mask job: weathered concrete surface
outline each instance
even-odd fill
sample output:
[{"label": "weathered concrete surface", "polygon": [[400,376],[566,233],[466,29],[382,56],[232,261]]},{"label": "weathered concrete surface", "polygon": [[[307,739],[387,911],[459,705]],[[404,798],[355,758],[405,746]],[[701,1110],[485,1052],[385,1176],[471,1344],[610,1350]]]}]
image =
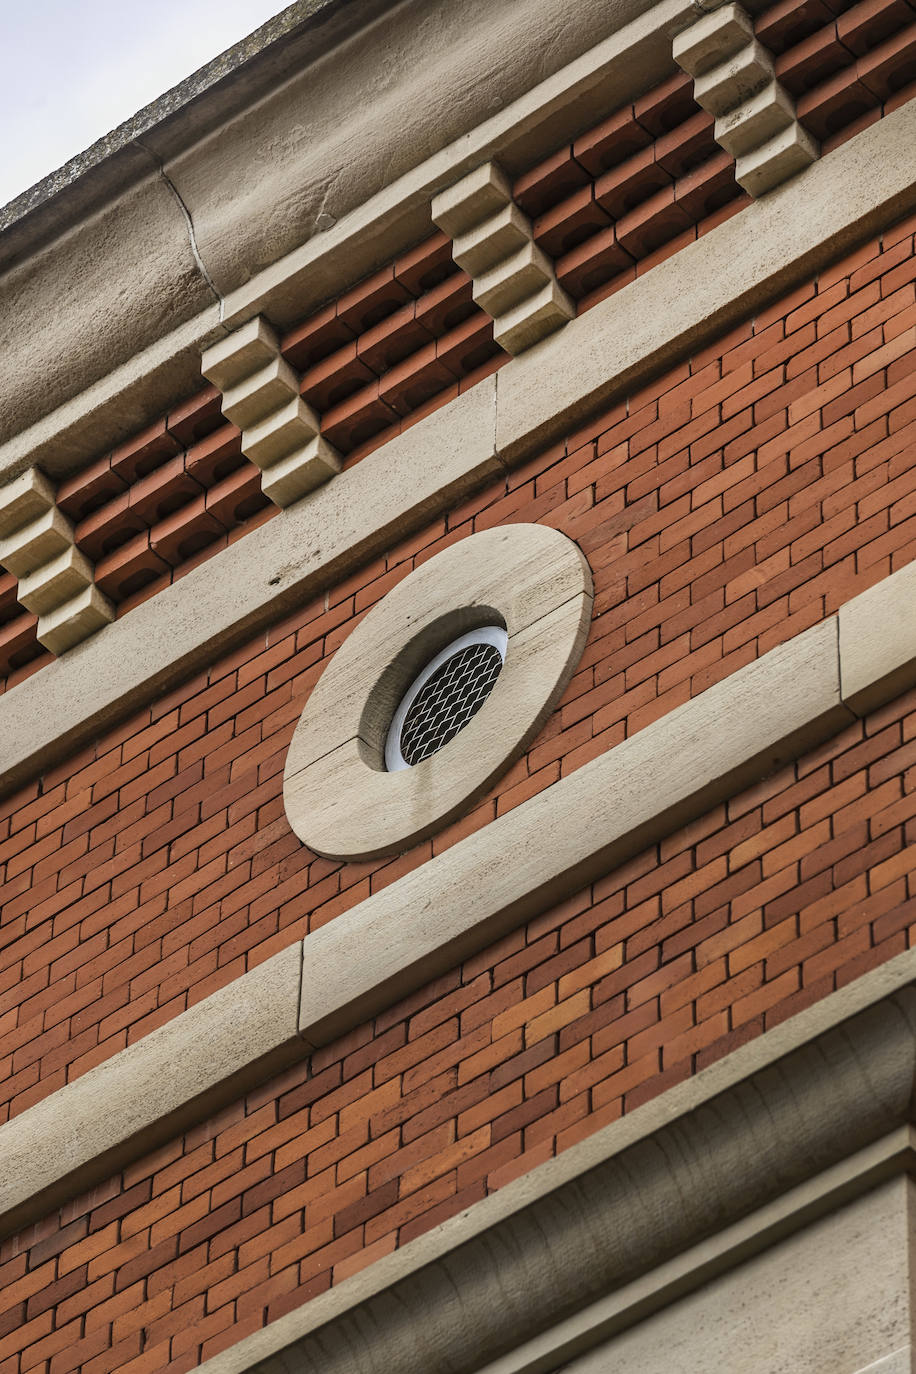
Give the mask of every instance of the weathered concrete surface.
[{"label": "weathered concrete surface", "polygon": [[[84,170],[94,195],[77,175],[34,207],[0,230],[0,262],[7,261],[0,283],[0,347],[6,359],[0,409],[0,445],[197,313],[336,221],[641,12],[649,0],[520,0],[494,6],[489,0],[401,0],[350,0],[349,4],[301,7],[304,20],[338,17],[309,48],[307,27],[247,58],[228,68],[228,85],[201,77],[202,91],[163,109],[162,122],[142,120],[113,154],[124,176],[104,161]],[[427,210],[418,236],[432,229]],[[208,115],[199,104],[217,101]]]},{"label": "weathered concrete surface", "polygon": [[[173,146],[181,147],[251,101],[301,60],[300,44],[307,43],[306,58],[316,59],[325,44],[339,39],[339,25],[335,20],[355,10],[349,0],[298,0],[189,76],[0,208],[0,265],[65,230],[109,193],[131,182],[139,163],[140,175],[146,174],[146,160],[141,158],[135,141],[146,137],[156,144],[158,154],[166,158]],[[363,0],[363,21],[370,15],[373,0]],[[398,0],[376,0],[375,10]]]},{"label": "weathered concrete surface", "polygon": [[148,156],[146,177],[69,232],[9,267],[0,279],[0,353],[4,360],[4,384],[0,392],[0,442],[18,432],[131,356],[201,312],[216,299],[195,260],[182,207]]},{"label": "weathered concrete surface", "polygon": [[863,715],[894,695],[904,692],[916,683],[916,563],[910,563],[842,606],[838,613],[844,699],[858,715]]}]

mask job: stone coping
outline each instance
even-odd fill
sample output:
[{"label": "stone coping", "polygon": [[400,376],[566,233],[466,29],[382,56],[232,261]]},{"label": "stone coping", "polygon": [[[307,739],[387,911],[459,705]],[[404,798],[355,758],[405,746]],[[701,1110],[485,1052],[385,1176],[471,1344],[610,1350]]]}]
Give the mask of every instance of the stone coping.
[{"label": "stone coping", "polygon": [[[36,217],[53,210],[56,226],[76,220],[96,205],[105,188],[116,188],[126,176],[129,163],[137,157],[137,140],[164,129],[181,119],[182,128],[171,133],[177,147],[195,141],[209,125],[228,116],[229,110],[251,102],[264,87],[275,82],[299,55],[292,51],[281,60],[275,50],[279,43],[288,46],[317,23],[326,23],[332,13],[349,7],[357,24],[365,23],[377,6],[366,0],[358,7],[344,0],[297,0],[79,153],[0,207],[0,261],[4,260],[20,226],[28,220],[31,243]],[[237,88],[230,97],[224,88],[232,80]],[[318,55],[320,43],[313,44],[312,58]]]},{"label": "stone coping", "polygon": [[[511,14],[485,0],[332,0],[292,7],[291,28],[251,61],[125,144],[0,235],[0,299],[9,300],[7,340],[11,361],[0,402],[0,481],[35,462],[57,480],[122,442],[200,386],[200,353],[243,315],[265,313],[279,329],[298,321],[433,232],[429,202],[436,190],[496,151],[512,175],[608,115],[608,102],[640,94],[673,71],[670,33],[690,17],[690,0],[559,0],[515,0]],[[69,311],[59,312],[58,280],[70,281]],[[247,309],[253,291],[264,296],[262,307]]]}]

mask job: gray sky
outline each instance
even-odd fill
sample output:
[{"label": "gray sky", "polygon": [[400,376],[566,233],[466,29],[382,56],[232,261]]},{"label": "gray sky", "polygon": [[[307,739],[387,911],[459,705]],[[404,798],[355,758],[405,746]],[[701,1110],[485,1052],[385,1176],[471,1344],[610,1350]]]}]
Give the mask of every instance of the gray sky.
[{"label": "gray sky", "polygon": [[0,0],[0,206],[6,203],[287,6],[283,0],[105,0]]}]

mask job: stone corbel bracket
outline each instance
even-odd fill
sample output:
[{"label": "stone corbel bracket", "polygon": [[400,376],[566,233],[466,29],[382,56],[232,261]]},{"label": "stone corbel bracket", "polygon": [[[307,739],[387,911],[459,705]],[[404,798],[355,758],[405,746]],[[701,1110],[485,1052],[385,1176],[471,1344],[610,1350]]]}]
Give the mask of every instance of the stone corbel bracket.
[{"label": "stone corbel bracket", "polygon": [[202,354],[202,374],[223,393],[222,410],[227,419],[242,430],[242,452],[262,470],[262,492],[278,506],[285,508],[341,470],[338,453],[319,435],[319,417],[301,398],[296,371],[281,357],[277,335],[265,318],[256,316]]},{"label": "stone corbel bracket", "polygon": [[514,202],[507,177],[495,163],[487,162],[432,200],[432,220],[453,239],[453,259],[473,280],[473,298],[494,320],[494,340],[511,355],[520,353],[575,316],[575,304],[557,283],[552,264],[544,252],[534,243],[531,223]]},{"label": "stone corbel bracket", "polygon": [[54,487],[40,471],[33,467],[0,489],[0,564],[18,579],[17,601],[38,617],[37,637],[41,645],[58,656],[115,618],[114,607],[94,583],[93,565],[75,545],[72,524],[57,507]]},{"label": "stone corbel bracket", "polygon": [[694,80],[694,96],[698,104],[716,117],[714,138],[736,161],[736,180],[748,194],[757,198],[810,165],[818,156],[818,145],[797,121],[794,102],[775,76],[772,57],[755,37],[751,18],[742,7],[730,2],[706,14],[674,38],[673,58]]}]

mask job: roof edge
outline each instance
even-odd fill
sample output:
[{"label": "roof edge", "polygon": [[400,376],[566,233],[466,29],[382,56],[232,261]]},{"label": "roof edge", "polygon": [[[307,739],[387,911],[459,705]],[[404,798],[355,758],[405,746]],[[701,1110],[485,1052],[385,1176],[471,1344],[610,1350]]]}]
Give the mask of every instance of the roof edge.
[{"label": "roof edge", "polygon": [[0,269],[61,233],[107,198],[154,170],[158,163],[191,146],[217,124],[256,101],[261,94],[302,63],[314,61],[385,10],[394,7],[401,0],[298,0],[177,84],[81,152],[0,207]]}]

